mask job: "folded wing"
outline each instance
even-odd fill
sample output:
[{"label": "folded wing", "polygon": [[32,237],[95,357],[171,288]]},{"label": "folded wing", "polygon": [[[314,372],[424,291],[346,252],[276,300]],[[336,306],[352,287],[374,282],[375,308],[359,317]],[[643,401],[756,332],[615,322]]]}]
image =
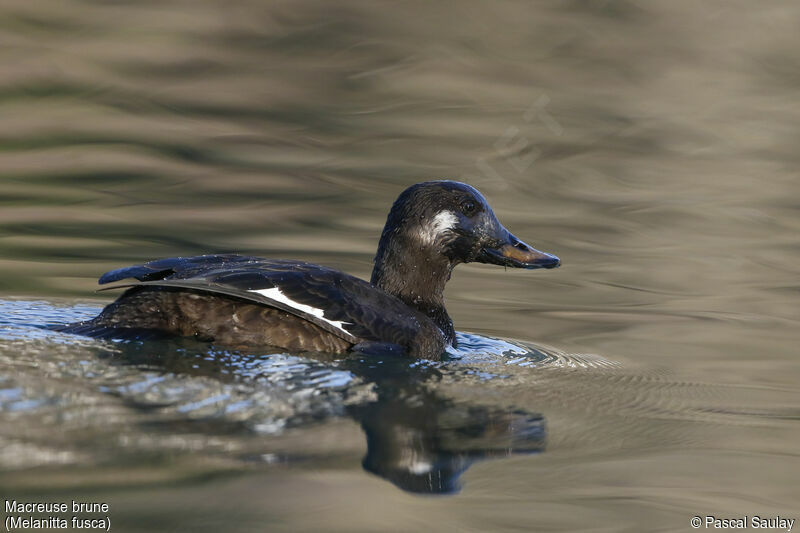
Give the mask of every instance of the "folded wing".
[{"label": "folded wing", "polygon": [[425,316],[365,281],[342,272],[306,262],[287,260],[275,260],[235,255],[207,255],[193,257],[164,259],[111,271],[103,275],[98,282],[103,284],[135,277],[140,283],[126,283],[109,288],[140,286],[159,286],[180,288],[217,294],[249,301],[279,309],[309,321],[332,334],[354,344],[366,341],[390,342],[409,347],[418,341],[418,336],[433,333],[430,329],[437,327]]}]

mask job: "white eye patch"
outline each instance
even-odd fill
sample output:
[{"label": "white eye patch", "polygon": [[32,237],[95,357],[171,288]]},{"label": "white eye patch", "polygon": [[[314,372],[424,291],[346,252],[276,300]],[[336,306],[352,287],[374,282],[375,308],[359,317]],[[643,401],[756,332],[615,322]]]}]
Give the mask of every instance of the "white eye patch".
[{"label": "white eye patch", "polygon": [[428,244],[434,244],[443,233],[456,227],[458,222],[458,218],[456,214],[450,211],[441,211],[434,216],[430,221],[421,227],[419,234],[422,241]]},{"label": "white eye patch", "polygon": [[449,211],[443,211],[439,213],[432,219],[431,228],[435,233],[441,233],[447,230],[452,229],[455,227],[458,221],[458,217],[453,213]]}]

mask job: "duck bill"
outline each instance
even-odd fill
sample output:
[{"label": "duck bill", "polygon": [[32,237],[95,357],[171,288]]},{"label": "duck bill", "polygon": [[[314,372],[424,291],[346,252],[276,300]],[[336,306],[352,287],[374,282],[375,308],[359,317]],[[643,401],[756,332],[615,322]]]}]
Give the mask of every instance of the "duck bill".
[{"label": "duck bill", "polygon": [[560,266],[560,260],[557,256],[537,250],[523,242],[503,228],[501,237],[490,245],[484,246],[475,261],[479,262],[517,268],[533,269],[544,268],[550,269]]}]

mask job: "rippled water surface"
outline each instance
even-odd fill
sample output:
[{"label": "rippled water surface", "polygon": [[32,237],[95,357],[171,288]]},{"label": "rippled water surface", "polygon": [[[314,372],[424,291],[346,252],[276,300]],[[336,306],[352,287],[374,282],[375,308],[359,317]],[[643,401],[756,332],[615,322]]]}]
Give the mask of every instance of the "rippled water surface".
[{"label": "rippled water surface", "polygon": [[[628,2],[375,4],[352,2],[122,2],[9,0],[0,7],[0,471],[2,497],[31,501],[107,501],[115,531],[689,530],[693,515],[800,517],[800,398],[798,268],[800,261],[800,92],[800,8],[793,2]],[[46,327],[91,317],[114,295],[95,292],[97,277],[107,270],[158,257],[229,251],[320,262],[368,278],[380,230],[395,195],[411,183],[441,176],[466,181],[482,190],[503,223],[523,240],[562,258],[563,267],[550,271],[514,271],[486,265],[460,265],[445,292],[461,345],[440,363],[229,351],[193,341],[122,343],[54,333]]]}]

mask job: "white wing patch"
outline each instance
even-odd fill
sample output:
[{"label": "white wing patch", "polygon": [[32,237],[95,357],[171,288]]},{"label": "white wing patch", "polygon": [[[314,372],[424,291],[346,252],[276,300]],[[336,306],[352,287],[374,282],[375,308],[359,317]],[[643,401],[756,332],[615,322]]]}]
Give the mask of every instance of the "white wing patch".
[{"label": "white wing patch", "polygon": [[432,463],[423,459],[416,459],[416,460],[412,458],[407,466],[408,470],[412,473],[416,475],[420,475],[428,473],[432,471],[433,467]]},{"label": "white wing patch", "polygon": [[348,322],[331,320],[324,317],[324,310],[294,301],[281,292],[279,288],[275,287],[269,289],[249,290],[248,292],[258,293],[266,297],[284,304],[292,308],[312,315],[326,322],[342,331],[348,335],[353,335],[343,328],[343,324],[351,324]]},{"label": "white wing patch", "polygon": [[458,222],[458,218],[453,212],[444,210],[438,213],[431,219],[430,223],[424,226],[420,231],[420,236],[423,241],[429,244],[435,243],[443,232],[455,228]]}]

